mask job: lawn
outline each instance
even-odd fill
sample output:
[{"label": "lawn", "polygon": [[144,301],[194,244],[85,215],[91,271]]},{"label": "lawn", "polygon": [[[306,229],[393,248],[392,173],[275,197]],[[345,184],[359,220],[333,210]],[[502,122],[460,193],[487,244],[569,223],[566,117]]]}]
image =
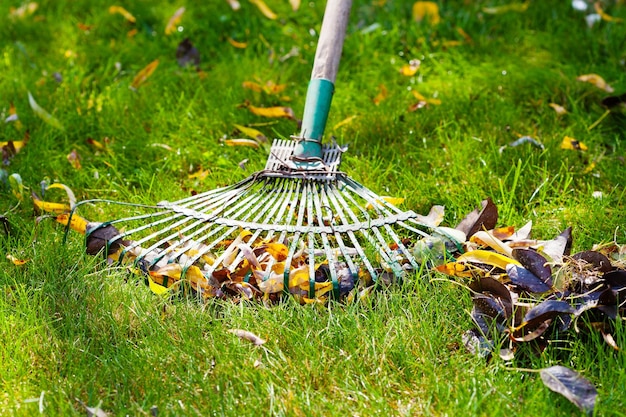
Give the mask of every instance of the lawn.
[{"label": "lawn", "polygon": [[[188,3],[157,0],[112,3],[96,0],[22,2],[0,0],[0,141],[4,152],[0,188],[0,289],[0,415],[86,415],[90,406],[110,415],[409,415],[568,416],[582,413],[565,398],[547,389],[536,371],[556,364],[575,369],[599,390],[594,415],[626,416],[626,334],[623,317],[616,318],[611,335],[619,351],[610,346],[599,332],[571,331],[551,340],[540,354],[524,344],[510,361],[496,352],[508,342],[499,340],[490,359],[467,351],[462,335],[473,326],[471,293],[459,281],[426,269],[408,274],[402,285],[392,285],[354,301],[304,304],[288,296],[281,303],[166,297],[150,291],[143,278],[85,253],[85,237],[58,224],[51,215],[33,208],[32,192],[49,202],[68,202],[64,189],[46,186],[59,182],[70,188],[78,200],[103,199],[145,204],[176,200],[242,180],[265,166],[271,145],[257,142],[246,126],[271,139],[297,135],[325,2],[241,0],[238,9],[228,0]],[[612,244],[622,252],[615,261],[623,265],[626,241],[624,113],[626,74],[626,7],[619,1],[588,2],[586,11],[575,10],[570,1],[437,1],[439,13],[415,20],[414,1],[354,0],[325,139],[349,145],[340,168],[378,194],[402,198],[401,208],[425,214],[435,205],[446,206],[442,225],[453,227],[489,197],[499,209],[498,226],[520,227],[532,220],[533,238],[550,240],[571,226],[574,253]],[[80,214],[95,222],[141,213],[141,208],[100,203],[86,206]],[[295,118],[255,115],[254,107],[290,107]],[[231,330],[246,329],[267,341],[259,346],[237,336]],[[252,140],[256,146],[228,146],[233,138]]]}]

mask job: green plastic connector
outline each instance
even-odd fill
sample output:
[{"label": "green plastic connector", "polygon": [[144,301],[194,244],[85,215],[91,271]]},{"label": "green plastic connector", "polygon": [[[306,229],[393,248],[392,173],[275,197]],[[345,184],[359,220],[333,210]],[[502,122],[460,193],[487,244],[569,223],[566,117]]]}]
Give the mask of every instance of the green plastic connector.
[{"label": "green plastic connector", "polygon": [[330,80],[317,78],[311,80],[308,87],[300,137],[301,141],[296,147],[294,151],[294,156],[300,160],[304,160],[318,158],[322,159],[322,149],[321,144],[329,113],[334,89],[334,85]]}]

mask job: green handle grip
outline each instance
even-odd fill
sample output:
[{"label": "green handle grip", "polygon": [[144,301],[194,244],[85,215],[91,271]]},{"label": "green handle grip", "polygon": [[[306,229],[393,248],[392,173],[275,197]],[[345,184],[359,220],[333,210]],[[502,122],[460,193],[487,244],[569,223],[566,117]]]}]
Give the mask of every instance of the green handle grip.
[{"label": "green handle grip", "polygon": [[330,80],[317,78],[310,81],[307,93],[300,137],[300,141],[293,154],[299,159],[322,158],[322,153],[321,144],[322,138],[326,125],[330,109],[332,98],[334,91],[334,85]]}]

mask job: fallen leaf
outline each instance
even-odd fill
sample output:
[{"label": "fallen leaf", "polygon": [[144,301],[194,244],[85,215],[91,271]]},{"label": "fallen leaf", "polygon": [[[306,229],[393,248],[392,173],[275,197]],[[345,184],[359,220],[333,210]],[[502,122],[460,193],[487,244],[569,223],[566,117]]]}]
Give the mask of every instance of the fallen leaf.
[{"label": "fallen leaf", "polygon": [[293,111],[290,107],[279,106],[271,107],[257,107],[252,105],[248,105],[247,108],[254,114],[258,116],[274,118],[286,118],[295,120],[295,115]]},{"label": "fallen leaf", "polygon": [[240,3],[236,0],[226,0],[229,4],[232,9],[232,10],[236,11],[240,9],[241,8]]},{"label": "fallen leaf", "polygon": [[176,54],[176,58],[179,66],[184,67],[191,65],[195,66],[198,70],[201,61],[199,52],[195,46],[191,42],[187,37],[184,40],[180,42],[177,48]]},{"label": "fallen leaf", "polygon": [[243,42],[237,41],[234,39],[230,37],[226,39],[232,46],[239,49],[243,49],[247,48],[248,44],[247,42]]},{"label": "fallen leaf", "polygon": [[15,265],[17,266],[21,266],[28,262],[30,260],[26,259],[20,259],[11,254],[7,254],[6,257],[8,259]]},{"label": "fallen leaf", "polygon": [[561,144],[560,148],[569,150],[586,151],[588,148],[585,144],[571,137],[567,136],[565,136]]},{"label": "fallen leaf", "polygon": [[589,381],[576,372],[566,367],[558,365],[542,369],[540,372],[541,379],[545,386],[551,390],[562,395],[588,415],[592,415],[595,407],[595,403],[597,395],[597,390]]},{"label": "fallen leaf", "polygon": [[409,63],[402,66],[400,70],[400,72],[402,75],[410,77],[415,75],[419,69],[420,65],[421,65],[421,61],[417,59],[412,59],[414,60],[409,61]]},{"label": "fallen leaf", "polygon": [[385,196],[381,196],[380,199],[375,201],[375,205],[369,202],[366,204],[365,208],[369,210],[373,210],[376,206],[383,205],[383,202],[386,202],[395,206],[402,204],[405,200],[404,198],[398,197]]},{"label": "fallen leaf", "polygon": [[259,144],[257,141],[250,139],[227,139],[222,141],[225,145],[234,147],[237,146],[242,146],[246,147],[259,148]]},{"label": "fallen leaf", "polygon": [[67,160],[69,161],[73,168],[78,170],[82,168],[80,161],[81,157],[75,149],[73,149],[67,156]]},{"label": "fallen leaf", "polygon": [[9,12],[9,17],[13,19],[17,18],[22,19],[27,16],[31,15],[36,11],[38,7],[38,3],[34,2],[30,2],[24,4],[18,8],[10,7]]},{"label": "fallen leaf", "polygon": [[377,105],[388,97],[388,91],[385,85],[384,84],[380,84],[378,88],[379,92],[378,93],[373,99],[374,104]]},{"label": "fallen leaf", "polygon": [[525,12],[528,8],[530,4],[530,1],[527,1],[523,3],[511,3],[506,5],[491,7],[483,7],[482,11],[487,14],[496,15],[502,14],[510,12],[519,12],[517,13]]},{"label": "fallen leaf", "polygon": [[420,22],[426,20],[432,25],[437,25],[441,20],[439,13],[439,8],[436,2],[430,1],[418,1],[413,4],[412,11],[412,16],[415,21]]},{"label": "fallen leaf", "polygon": [[301,0],[289,0],[289,2],[291,6],[293,11],[297,11],[300,7],[301,3]]},{"label": "fallen leaf", "polygon": [[70,215],[66,213],[62,213],[57,216],[56,219],[57,222],[67,227],[69,221],[69,227],[73,230],[78,232],[85,235],[88,222],[86,219],[76,214],[72,214],[71,218],[70,220]]},{"label": "fallen leaf", "polygon": [[516,260],[500,254],[498,253],[485,250],[474,250],[472,251],[468,251],[457,258],[457,262],[468,262],[479,263],[497,267],[503,270],[505,270],[507,266],[512,264],[521,266],[521,264]]},{"label": "fallen leaf", "polygon": [[135,90],[145,83],[148,78],[154,73],[159,64],[159,58],[150,63],[137,73],[132,82],[130,86],[131,89]]},{"label": "fallen leaf", "polygon": [[180,7],[180,8],[176,10],[169,20],[165,28],[165,35],[169,35],[177,31],[177,26],[180,22],[185,11],[185,7]]},{"label": "fallen leaf", "polygon": [[337,129],[353,122],[358,116],[357,115],[353,115],[344,119],[336,124],[332,127],[332,130],[337,130]]},{"label": "fallen leaf", "polygon": [[549,106],[554,109],[557,114],[557,115],[561,116],[562,115],[567,114],[567,110],[562,106],[558,104],[554,103],[549,103]]},{"label": "fallen leaf", "polygon": [[29,91],[28,96],[29,103],[31,107],[37,116],[43,120],[43,121],[51,126],[63,131],[64,129],[63,125],[53,116],[40,106],[37,103]]},{"label": "fallen leaf", "polygon": [[32,199],[34,204],[36,208],[44,212],[49,213],[61,214],[71,212],[71,208],[69,204],[63,203],[50,202],[41,200],[35,193],[32,193]]},{"label": "fallen leaf", "polygon": [[595,2],[594,4],[594,8],[596,12],[601,18],[603,20],[609,22],[621,22],[624,20],[621,18],[616,18],[609,15],[602,9],[602,5],[601,2]]},{"label": "fallen leaf", "polygon": [[477,209],[467,215],[455,228],[465,233],[468,238],[480,230],[491,230],[496,226],[498,218],[498,211],[497,207],[489,197],[487,200],[483,200],[481,203],[482,208],[479,210]]},{"label": "fallen leaf", "polygon": [[202,181],[207,178],[207,177],[210,173],[209,169],[202,170],[204,169],[199,169],[199,170],[193,173],[188,175],[188,179],[197,179],[201,181]]},{"label": "fallen leaf", "polygon": [[109,11],[110,14],[119,14],[123,16],[126,20],[132,23],[136,23],[136,18],[129,12],[124,8],[120,6],[110,6]]},{"label": "fallen leaf", "polygon": [[259,142],[267,142],[267,138],[263,133],[256,129],[237,124],[234,124],[234,127],[242,133],[251,138]]},{"label": "fallen leaf", "polygon": [[12,193],[19,201],[23,201],[24,197],[23,192],[24,194],[24,186],[21,177],[18,173],[12,173],[8,178],[9,185]]},{"label": "fallen leaf", "polygon": [[250,342],[256,346],[258,346],[262,345],[266,343],[266,341],[255,334],[249,331],[238,329],[229,329],[228,332],[233,334],[242,339],[246,340]]},{"label": "fallen leaf", "polygon": [[587,74],[581,75],[576,78],[579,81],[589,83],[600,89],[601,89],[609,93],[613,93],[615,89],[608,84],[606,82],[600,75],[591,73],[592,74]]},{"label": "fallen leaf", "polygon": [[263,0],[250,0],[250,2],[256,6],[260,10],[263,15],[269,19],[274,20],[278,17],[277,16],[266,4]]}]

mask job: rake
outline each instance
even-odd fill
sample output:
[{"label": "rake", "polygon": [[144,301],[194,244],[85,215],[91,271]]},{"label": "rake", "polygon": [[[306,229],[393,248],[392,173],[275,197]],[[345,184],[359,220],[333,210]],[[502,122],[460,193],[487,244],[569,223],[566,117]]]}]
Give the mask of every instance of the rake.
[{"label": "rake", "polygon": [[341,156],[347,149],[336,144],[321,144],[329,112],[352,0],[329,0],[327,3],[306,98],[301,132],[290,140],[274,140],[264,169],[233,185],[205,192],[174,202],[163,201],[153,206],[116,202],[151,209],[149,213],[101,223],[91,223],[87,230],[87,252],[94,254],[104,249],[109,258],[121,263],[127,261],[165,286],[186,276],[194,289],[206,297],[219,294],[226,281],[232,290],[234,282],[240,292],[250,295],[255,291],[270,293],[292,292],[313,299],[327,292],[338,297],[350,291],[359,279],[374,283],[384,280],[401,280],[407,270],[418,271],[422,260],[415,248],[431,236],[422,229],[437,230],[447,244],[458,245],[454,239],[413,211],[403,211],[340,171]]}]

